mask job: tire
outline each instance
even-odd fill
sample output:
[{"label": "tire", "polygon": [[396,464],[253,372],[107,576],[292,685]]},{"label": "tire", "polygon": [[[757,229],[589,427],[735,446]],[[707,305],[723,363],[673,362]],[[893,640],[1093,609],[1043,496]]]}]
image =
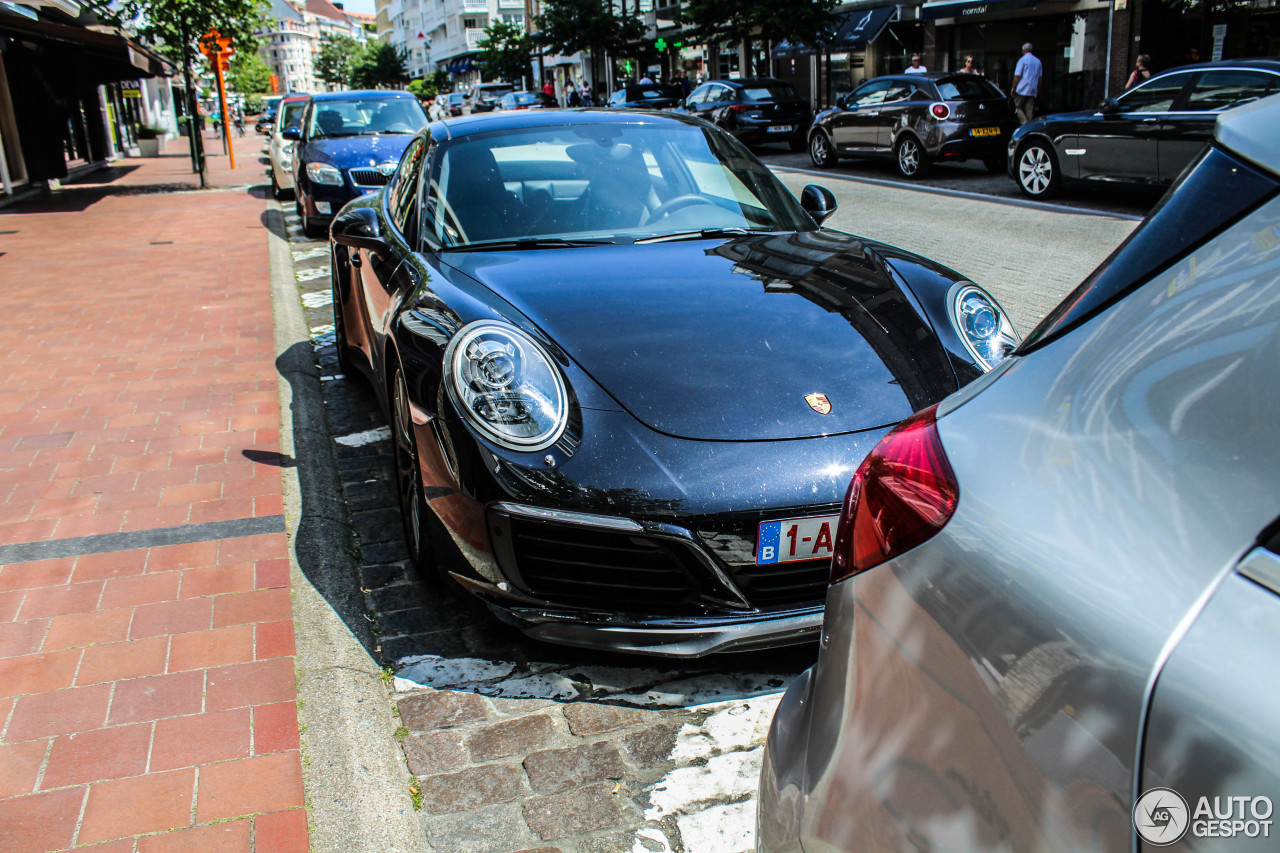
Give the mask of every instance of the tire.
[{"label": "tire", "polygon": [[830,168],[836,165],[837,159],[834,148],[827,134],[821,130],[815,130],[809,138],[808,145],[811,160],[817,168]]},{"label": "tire", "polygon": [[413,564],[425,575],[434,574],[437,570],[427,521],[430,510],[426,504],[423,492],[415,438],[408,406],[408,389],[402,370],[397,366],[392,382],[391,410],[397,494],[400,505],[406,542]]},{"label": "tire", "polygon": [[1017,154],[1015,175],[1020,188],[1025,195],[1035,199],[1048,199],[1058,195],[1061,188],[1061,174],[1057,157],[1051,145],[1039,140],[1031,140],[1020,147]]},{"label": "tire", "polygon": [[802,137],[794,137],[787,142],[791,151],[797,153],[804,151],[807,147],[807,141]]},{"label": "tire", "polygon": [[[331,284],[337,361],[342,372],[349,377],[353,376],[353,363],[348,349],[339,283],[340,268],[336,253],[336,248],[331,248]],[[341,266],[344,272],[349,267],[349,263]]]},{"label": "tire", "polygon": [[281,200],[283,193],[278,184],[273,168],[270,172],[270,187],[271,197],[277,201]]},{"label": "tire", "polygon": [[930,170],[931,162],[918,139],[914,136],[908,133],[900,137],[894,148],[894,162],[901,176],[913,180],[925,176]]},{"label": "tire", "polygon": [[1006,155],[1002,154],[989,156],[983,159],[984,166],[991,172],[999,174],[1005,172],[1007,167]]}]

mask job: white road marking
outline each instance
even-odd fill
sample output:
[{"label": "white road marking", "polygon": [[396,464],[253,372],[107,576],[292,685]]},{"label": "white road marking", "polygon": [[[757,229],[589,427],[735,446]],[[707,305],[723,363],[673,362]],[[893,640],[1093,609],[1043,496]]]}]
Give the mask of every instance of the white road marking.
[{"label": "white road marking", "polygon": [[297,281],[302,282],[309,281],[329,276],[331,270],[327,267],[321,267],[297,270],[295,274]]},{"label": "white road marking", "polygon": [[338,444],[351,447],[358,447],[389,439],[391,435],[390,427],[380,427],[373,429],[334,438]]},{"label": "white road marking", "polygon": [[314,248],[292,252],[293,260],[296,262],[319,257],[328,256],[330,252],[327,246],[323,246]]},{"label": "white road marking", "polygon": [[318,308],[327,306],[332,304],[332,290],[321,291],[302,294],[301,299],[304,306],[310,308]]}]

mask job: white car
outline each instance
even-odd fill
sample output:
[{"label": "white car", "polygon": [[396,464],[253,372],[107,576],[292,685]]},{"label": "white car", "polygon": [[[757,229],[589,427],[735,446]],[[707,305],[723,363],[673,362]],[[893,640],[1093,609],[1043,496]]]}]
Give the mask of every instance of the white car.
[{"label": "white car", "polygon": [[294,142],[283,138],[282,130],[300,123],[303,109],[307,99],[307,95],[293,95],[283,99],[278,106],[276,121],[270,137],[269,150],[270,165],[268,171],[271,181],[272,197],[278,200],[293,191],[294,183],[292,171]]}]

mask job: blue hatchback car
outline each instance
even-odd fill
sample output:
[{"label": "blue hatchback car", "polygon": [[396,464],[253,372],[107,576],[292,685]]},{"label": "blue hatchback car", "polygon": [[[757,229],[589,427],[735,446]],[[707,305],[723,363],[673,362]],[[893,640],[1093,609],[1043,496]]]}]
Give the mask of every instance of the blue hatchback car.
[{"label": "blue hatchback car", "polygon": [[408,92],[388,91],[345,91],[312,95],[306,103],[299,125],[284,129],[283,138],[295,140],[294,172],[296,205],[306,237],[319,237],[337,212],[350,200],[385,185],[394,171],[405,148],[428,119],[417,98]]}]

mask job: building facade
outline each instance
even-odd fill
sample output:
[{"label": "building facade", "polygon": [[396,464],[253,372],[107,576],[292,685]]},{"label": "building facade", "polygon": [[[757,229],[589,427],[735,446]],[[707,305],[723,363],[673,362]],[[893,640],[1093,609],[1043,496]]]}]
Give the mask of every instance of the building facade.
[{"label": "building facade", "polygon": [[348,36],[363,45],[373,35],[362,25],[369,16],[348,16],[339,3],[332,3],[327,0],[272,0],[267,16],[270,22],[270,30],[260,34],[264,40],[259,52],[275,78],[275,90],[281,94],[296,92],[309,93],[323,91],[327,88],[315,74],[315,60],[325,39],[340,36]]}]

